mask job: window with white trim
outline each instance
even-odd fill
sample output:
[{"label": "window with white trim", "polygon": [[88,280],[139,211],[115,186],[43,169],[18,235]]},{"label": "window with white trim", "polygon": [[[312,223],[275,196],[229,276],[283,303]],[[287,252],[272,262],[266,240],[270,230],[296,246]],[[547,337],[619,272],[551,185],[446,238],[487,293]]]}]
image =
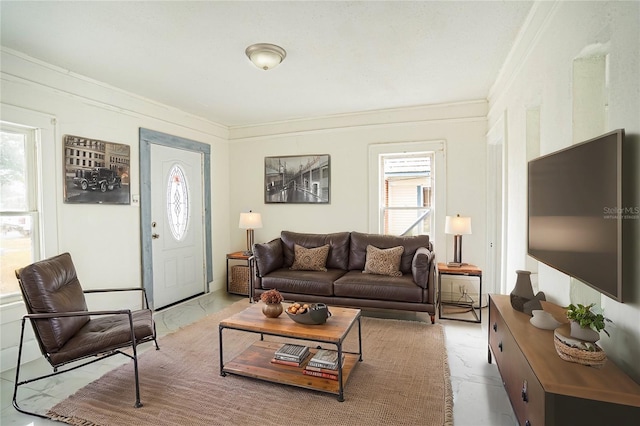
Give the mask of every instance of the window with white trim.
[{"label": "window with white trim", "polygon": [[416,141],[373,144],[369,146],[369,220],[368,231],[372,233],[400,234],[409,235],[428,234],[431,242],[444,241],[444,215],[438,213],[438,206],[445,206],[446,180],[445,140]]},{"label": "window with white trim", "polygon": [[2,264],[0,280],[0,297],[3,302],[19,297],[19,289],[14,270],[27,265],[39,258],[40,248],[38,226],[39,222],[37,169],[36,162],[36,129],[24,127],[2,122],[0,129],[0,263]]}]

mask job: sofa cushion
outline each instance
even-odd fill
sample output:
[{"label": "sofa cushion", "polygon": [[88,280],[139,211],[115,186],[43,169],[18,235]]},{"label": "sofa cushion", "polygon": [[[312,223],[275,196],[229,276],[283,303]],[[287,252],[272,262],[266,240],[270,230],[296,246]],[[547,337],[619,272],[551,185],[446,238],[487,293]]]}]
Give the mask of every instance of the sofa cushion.
[{"label": "sofa cushion", "polygon": [[423,289],[414,283],[411,274],[406,274],[399,277],[393,277],[381,275],[363,274],[359,271],[350,271],[334,282],[334,290],[335,296],[364,299],[421,303],[422,297]]},{"label": "sofa cushion", "polygon": [[330,246],[326,244],[320,247],[312,248],[308,249],[297,244],[294,244],[294,261],[290,269],[292,270],[315,271],[322,271],[326,273],[327,269],[325,266]]},{"label": "sofa cushion", "polygon": [[279,269],[283,267],[283,261],[282,246],[280,238],[277,238],[267,243],[259,244],[254,244],[253,248],[253,252],[256,262],[257,271],[259,276],[264,276],[275,270]]},{"label": "sofa cushion", "polygon": [[427,235],[404,237],[388,235],[368,234],[356,232],[351,232],[351,239],[350,250],[348,258],[348,270],[364,270],[366,259],[366,249],[369,244],[382,249],[395,247],[400,245],[404,247],[404,252],[401,260],[400,271],[404,274],[410,274],[414,255],[416,251],[419,247],[429,247],[429,236]]},{"label": "sofa cushion", "polygon": [[295,258],[294,245],[297,244],[306,248],[313,248],[329,244],[330,247],[327,259],[326,268],[331,269],[340,269],[347,270],[349,262],[350,233],[346,232],[323,234],[316,234],[298,233],[287,231],[281,231],[281,237],[283,248],[284,263],[282,267],[291,267]]},{"label": "sofa cushion", "polygon": [[315,271],[293,271],[288,268],[281,268],[270,273],[269,275],[262,278],[262,289],[272,289],[274,288],[283,293],[295,293],[312,295],[333,296],[333,282],[347,272],[339,269],[329,269],[325,272]]},{"label": "sofa cushion", "polygon": [[367,248],[365,267],[362,272],[366,274],[372,274],[385,275],[397,277],[402,275],[399,269],[402,255],[404,251],[404,246],[399,246],[387,249],[380,249],[371,245],[370,244]]}]

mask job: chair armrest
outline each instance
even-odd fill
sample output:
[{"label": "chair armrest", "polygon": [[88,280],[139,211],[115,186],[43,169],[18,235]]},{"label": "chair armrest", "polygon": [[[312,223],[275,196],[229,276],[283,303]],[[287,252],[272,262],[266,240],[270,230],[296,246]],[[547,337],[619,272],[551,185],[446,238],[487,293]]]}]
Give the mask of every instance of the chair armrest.
[{"label": "chair armrest", "polygon": [[143,293],[145,305],[144,303],[144,309],[149,309],[149,304],[147,294],[145,289],[141,287],[130,287],[128,288],[117,288],[91,289],[83,290],[83,293],[88,294],[93,293],[116,292],[136,291],[140,291]]},{"label": "chair armrest", "polygon": [[124,310],[114,310],[92,311],[80,311],[57,313],[49,313],[27,314],[23,316],[23,319],[42,319],[59,318],[66,317],[87,316],[110,315],[131,315],[131,310],[128,309]]},{"label": "chair armrest", "polygon": [[83,293],[89,293],[108,292],[129,291],[141,291],[146,293],[146,289],[139,287],[135,287],[133,288],[112,288],[106,289],[108,288],[100,289],[91,289],[83,290]]}]

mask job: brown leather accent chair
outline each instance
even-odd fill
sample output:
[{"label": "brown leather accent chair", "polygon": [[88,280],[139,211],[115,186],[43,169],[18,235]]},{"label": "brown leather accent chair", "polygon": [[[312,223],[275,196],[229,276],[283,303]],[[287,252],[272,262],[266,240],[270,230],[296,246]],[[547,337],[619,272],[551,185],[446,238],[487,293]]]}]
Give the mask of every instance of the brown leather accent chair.
[{"label": "brown leather accent chair", "polygon": [[[136,399],[134,407],[141,407],[138,373],[137,348],[139,344],[153,340],[158,351],[155,325],[144,288],[123,288],[83,290],[77,277],[75,268],[69,253],[64,253],[48,259],[39,261],[16,271],[27,312],[22,318],[22,326],[18,354],[13,401],[13,406],[20,412],[46,418],[40,414],[25,411],[18,406],[17,399],[18,387],[45,378],[67,372],[117,354],[122,354],[132,359],[134,363],[135,389]],[[27,318],[31,323],[36,339],[43,355],[53,368],[53,373],[26,380],[20,381],[19,376],[25,330],[25,325]],[[107,292],[141,292],[140,301],[144,305],[143,309],[133,311],[129,309],[113,310],[89,311],[85,299],[85,294]],[[122,352],[122,348],[130,348],[132,353]],[[76,361],[82,361],[78,366]]]}]

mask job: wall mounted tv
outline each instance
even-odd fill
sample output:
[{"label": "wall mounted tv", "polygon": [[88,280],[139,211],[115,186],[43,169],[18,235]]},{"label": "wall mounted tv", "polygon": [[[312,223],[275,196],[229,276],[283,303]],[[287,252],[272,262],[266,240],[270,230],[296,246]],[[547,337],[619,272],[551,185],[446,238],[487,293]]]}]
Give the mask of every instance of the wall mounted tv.
[{"label": "wall mounted tv", "polygon": [[530,161],[528,165],[528,252],[530,256],[560,271],[581,281],[617,301],[622,302],[622,154],[624,129],[620,129]]}]

